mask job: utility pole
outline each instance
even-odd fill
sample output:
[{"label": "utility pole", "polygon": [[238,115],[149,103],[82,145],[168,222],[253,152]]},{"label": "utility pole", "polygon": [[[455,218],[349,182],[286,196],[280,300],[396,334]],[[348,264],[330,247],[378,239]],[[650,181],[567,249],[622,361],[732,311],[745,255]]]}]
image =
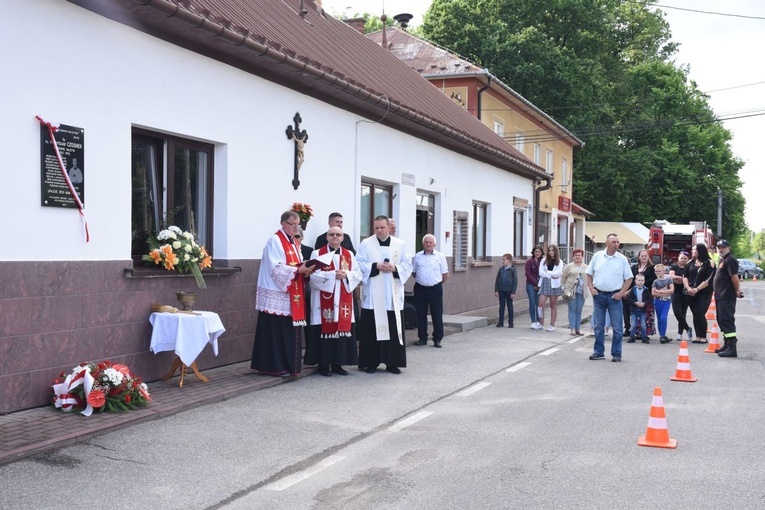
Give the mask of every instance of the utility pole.
[{"label": "utility pole", "polygon": [[719,186],[717,188],[717,230],[716,235],[719,240],[722,236],[722,192]]}]

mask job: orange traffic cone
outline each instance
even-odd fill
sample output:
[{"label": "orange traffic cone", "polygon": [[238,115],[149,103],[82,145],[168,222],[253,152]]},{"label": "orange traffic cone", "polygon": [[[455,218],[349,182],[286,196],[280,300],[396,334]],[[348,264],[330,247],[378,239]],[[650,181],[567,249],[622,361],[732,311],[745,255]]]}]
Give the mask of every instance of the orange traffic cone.
[{"label": "orange traffic cone", "polygon": [[648,424],[645,436],[640,436],[638,440],[638,445],[674,449],[677,445],[676,439],[670,439],[667,424],[661,389],[660,387],[655,387],[654,394],[650,411]]},{"label": "orange traffic cone", "polygon": [[705,317],[708,320],[716,320],[716,304],[715,300],[714,295],[713,295]]},{"label": "orange traffic cone", "polygon": [[752,280],[750,281],[755,282],[757,281],[757,277],[756,274],[752,276]]},{"label": "orange traffic cone", "polygon": [[691,382],[696,382],[697,378],[693,377],[691,372],[689,355],[687,345],[687,341],[682,340],[680,343],[676,372],[675,376],[671,378],[672,381]]},{"label": "orange traffic cone", "polygon": [[708,353],[715,353],[715,350],[721,347],[720,340],[720,332],[717,321],[715,320],[711,322],[709,343],[707,349],[703,352]]}]

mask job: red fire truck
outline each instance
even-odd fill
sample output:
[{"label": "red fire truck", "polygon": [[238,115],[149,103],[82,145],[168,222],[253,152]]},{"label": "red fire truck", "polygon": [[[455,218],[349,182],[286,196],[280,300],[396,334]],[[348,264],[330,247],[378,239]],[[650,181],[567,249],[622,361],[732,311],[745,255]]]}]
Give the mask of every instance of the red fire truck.
[{"label": "red fire truck", "polygon": [[681,251],[691,252],[691,247],[698,243],[702,243],[709,247],[714,246],[714,234],[704,221],[695,221],[688,224],[673,224],[665,220],[656,220],[650,229],[648,249],[653,264],[664,263],[675,263]]}]

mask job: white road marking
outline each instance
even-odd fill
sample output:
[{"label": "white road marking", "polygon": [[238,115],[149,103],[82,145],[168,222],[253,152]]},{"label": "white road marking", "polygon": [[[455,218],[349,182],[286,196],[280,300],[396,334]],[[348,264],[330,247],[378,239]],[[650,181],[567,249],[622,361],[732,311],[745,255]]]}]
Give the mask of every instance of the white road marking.
[{"label": "white road marking", "polygon": [[483,389],[492,384],[488,382],[482,382],[476,384],[469,388],[457,394],[457,396],[461,396],[463,397],[468,396],[474,393]]},{"label": "white road marking", "polygon": [[560,349],[556,347],[557,348],[552,348],[540,353],[539,355],[542,356],[547,356],[556,352]]},{"label": "white road marking", "polygon": [[282,491],[335,464],[345,459],[343,456],[331,455],[313,466],[301,471],[288,476],[267,486],[266,489],[276,491]]},{"label": "white road marking", "polygon": [[411,425],[435,413],[431,411],[422,411],[398,422],[391,426],[388,430],[394,432],[399,431],[406,427]]},{"label": "white road marking", "polygon": [[579,337],[572,338],[571,340],[567,341],[567,343],[572,344],[578,341],[583,337],[581,336],[577,336]]},{"label": "white road marking", "polygon": [[505,372],[509,372],[508,373],[517,371],[522,369],[532,364],[529,362],[521,362],[505,370]]}]

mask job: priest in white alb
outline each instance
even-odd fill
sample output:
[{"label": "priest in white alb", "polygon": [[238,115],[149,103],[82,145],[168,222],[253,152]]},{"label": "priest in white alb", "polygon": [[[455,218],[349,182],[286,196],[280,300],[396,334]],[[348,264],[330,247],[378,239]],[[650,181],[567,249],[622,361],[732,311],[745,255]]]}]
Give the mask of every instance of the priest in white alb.
[{"label": "priest in white alb", "polygon": [[358,332],[359,344],[359,368],[373,374],[380,363],[385,363],[387,371],[400,375],[400,368],[406,367],[406,356],[403,313],[404,303],[404,285],[412,273],[412,258],[405,245],[404,241],[389,234],[389,219],[385,216],[377,216],[374,221],[374,235],[364,240],[359,247],[356,258],[363,275],[361,310]]},{"label": "priest in white alb", "polygon": [[334,226],[329,228],[327,235],[328,244],[312,252],[311,260],[318,260],[329,265],[315,271],[310,277],[311,293],[311,309],[310,324],[306,338],[305,365],[318,365],[319,373],[324,376],[339,375],[349,375],[342,365],[356,365],[358,360],[353,304],[353,291],[361,283],[362,275],[352,252],[340,246],[345,236],[341,228]]},{"label": "priest in white alb", "polygon": [[287,211],[281,215],[281,228],[270,237],[264,249],[260,265],[257,285],[256,308],[259,312],[252,355],[251,368],[257,370],[262,374],[278,376],[297,376],[302,370],[302,338],[299,327],[306,325],[305,290],[305,277],[310,276],[314,269],[304,264],[299,250],[293,239],[300,229],[299,215],[292,211]]}]

